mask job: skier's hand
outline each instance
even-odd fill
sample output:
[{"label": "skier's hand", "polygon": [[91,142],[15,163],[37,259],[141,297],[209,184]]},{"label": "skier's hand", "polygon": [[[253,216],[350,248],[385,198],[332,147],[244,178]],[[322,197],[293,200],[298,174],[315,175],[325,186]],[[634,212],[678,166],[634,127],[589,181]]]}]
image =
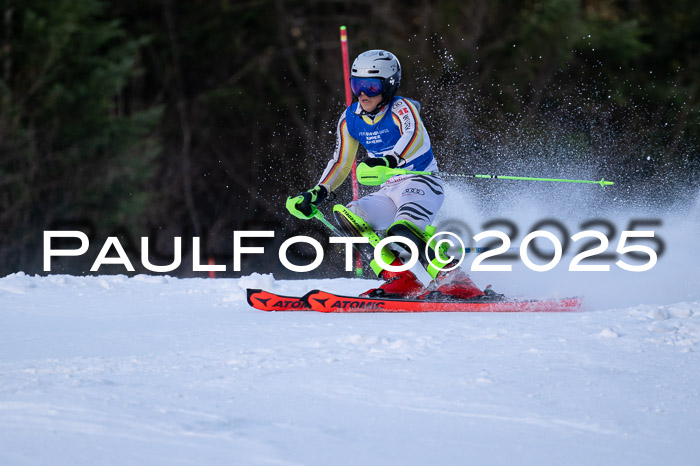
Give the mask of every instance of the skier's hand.
[{"label": "skier's hand", "polygon": [[401,159],[397,154],[392,154],[382,157],[371,157],[362,162],[369,167],[374,167],[381,166],[379,167],[397,168],[401,162],[401,164],[405,164],[405,160]]},{"label": "skier's hand", "polygon": [[301,193],[295,197],[288,197],[286,204],[287,210],[293,215],[298,218],[306,220],[310,219],[316,215],[317,211],[316,205],[317,205],[328,197],[328,189],[321,185],[317,185],[317,186],[305,192]]}]

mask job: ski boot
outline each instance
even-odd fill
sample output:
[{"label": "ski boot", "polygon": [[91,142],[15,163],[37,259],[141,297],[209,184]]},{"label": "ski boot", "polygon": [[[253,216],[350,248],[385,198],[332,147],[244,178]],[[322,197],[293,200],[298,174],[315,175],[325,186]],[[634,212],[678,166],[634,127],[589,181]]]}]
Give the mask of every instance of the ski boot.
[{"label": "ski boot", "polygon": [[[409,270],[398,272],[393,272],[388,270],[384,270],[378,275],[386,281],[378,288],[371,289],[361,294],[360,297],[389,298],[415,298],[425,293],[427,289],[417,278],[415,274]],[[403,265],[402,261],[397,257],[390,265],[395,266],[399,266]]]},{"label": "ski boot", "polygon": [[506,299],[504,294],[501,294],[496,292],[492,289],[492,285],[489,284],[483,291],[484,294],[483,297],[484,300],[493,301],[505,301]]},{"label": "ski boot", "polygon": [[[459,268],[447,271],[440,271],[436,276],[434,282],[435,289],[420,296],[420,299],[426,299],[445,298],[457,300],[467,300],[483,296],[485,293],[475,285],[466,272]],[[454,261],[446,266],[446,268],[454,267],[458,262]]]}]

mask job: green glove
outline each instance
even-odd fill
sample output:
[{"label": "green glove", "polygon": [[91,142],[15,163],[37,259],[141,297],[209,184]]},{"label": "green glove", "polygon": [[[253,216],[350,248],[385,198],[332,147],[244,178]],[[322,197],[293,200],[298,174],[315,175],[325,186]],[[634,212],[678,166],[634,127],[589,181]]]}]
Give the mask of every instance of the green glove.
[{"label": "green glove", "polygon": [[288,197],[286,204],[287,210],[293,215],[298,218],[306,220],[313,218],[318,212],[316,205],[326,199],[328,195],[328,191],[324,186],[318,185],[317,186],[307,191],[302,193],[295,197]]}]

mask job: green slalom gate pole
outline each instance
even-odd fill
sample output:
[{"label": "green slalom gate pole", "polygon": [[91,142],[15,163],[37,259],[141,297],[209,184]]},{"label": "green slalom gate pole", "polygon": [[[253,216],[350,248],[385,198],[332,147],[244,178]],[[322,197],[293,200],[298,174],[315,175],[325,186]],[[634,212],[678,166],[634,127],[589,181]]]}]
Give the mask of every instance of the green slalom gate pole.
[{"label": "green slalom gate pole", "polygon": [[560,182],[571,183],[597,184],[602,187],[614,185],[614,182],[602,179],[598,181],[592,180],[581,180],[550,178],[516,176],[498,175],[472,174],[464,174],[424,171],[417,171],[398,168],[392,168],[379,166],[375,167],[370,167],[363,163],[357,167],[357,173],[358,181],[364,185],[375,186],[383,183],[393,176],[406,174],[472,178],[487,179],[521,180],[528,181]]}]

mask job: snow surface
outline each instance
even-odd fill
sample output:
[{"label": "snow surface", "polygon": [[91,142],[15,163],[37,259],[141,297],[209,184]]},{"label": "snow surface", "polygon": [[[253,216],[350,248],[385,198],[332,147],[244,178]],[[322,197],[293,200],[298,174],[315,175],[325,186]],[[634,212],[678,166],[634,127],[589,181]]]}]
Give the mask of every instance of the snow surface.
[{"label": "snow surface", "polygon": [[[657,302],[650,304],[643,289],[634,304],[613,308],[592,304],[585,312],[552,314],[324,314],[312,312],[265,313],[248,307],[244,288],[255,287],[295,296],[314,288],[357,294],[376,282],[344,278],[275,281],[272,276],[254,274],[238,279],[178,279],[160,276],[39,277],[16,273],[0,280],[0,464],[120,464],[301,464],[306,465],[353,464],[698,465],[700,460],[700,295],[694,286],[682,287],[689,300],[656,291]],[[631,292],[622,298],[635,301]]]},{"label": "snow surface", "polygon": [[[697,244],[700,227],[700,195],[679,195],[680,205],[655,208],[629,201],[649,197],[610,191],[550,186],[543,193],[516,183],[483,185],[508,188],[507,192],[479,194],[450,186],[438,220],[467,219],[474,234],[491,218],[507,218],[517,223],[521,236],[541,218],[565,219],[570,235],[590,218],[614,220],[618,234],[634,219],[662,219],[655,232],[667,247],[656,266],[647,272],[631,273],[612,265],[609,272],[567,272],[568,254],[557,268],[540,274],[516,264],[513,271],[472,273],[475,282],[511,296],[545,297],[584,296],[584,312],[532,314],[520,313],[334,314],[256,311],[246,304],[245,288],[262,288],[282,294],[299,295],[316,288],[353,295],[378,284],[374,281],[344,278],[320,279],[311,271],[295,280],[279,280],[249,271],[239,279],[179,279],[163,276],[28,276],[19,272],[0,279],[0,465],[220,464],[225,465],[456,465],[700,465],[700,249]],[[617,238],[610,238],[610,251],[614,251]]]}]

